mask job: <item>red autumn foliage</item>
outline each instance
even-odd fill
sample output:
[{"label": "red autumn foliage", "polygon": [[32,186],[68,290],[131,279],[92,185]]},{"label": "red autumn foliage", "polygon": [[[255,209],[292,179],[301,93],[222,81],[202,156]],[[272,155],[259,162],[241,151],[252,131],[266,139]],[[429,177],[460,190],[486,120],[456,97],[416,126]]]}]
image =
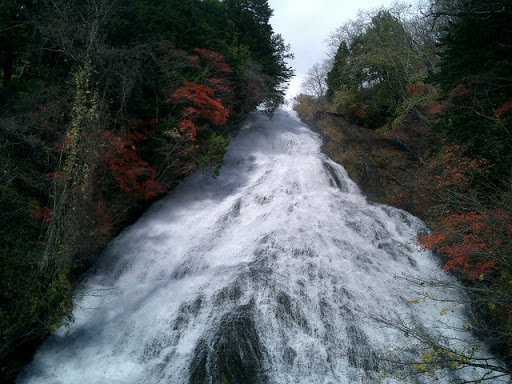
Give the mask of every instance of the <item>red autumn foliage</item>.
[{"label": "red autumn foliage", "polygon": [[467,279],[474,280],[486,274],[502,270],[503,266],[495,255],[510,245],[512,238],[512,221],[510,216],[506,211],[475,206],[468,197],[468,190],[472,188],[475,178],[484,176],[488,173],[491,166],[486,159],[472,159],[464,155],[465,147],[458,145],[450,145],[446,141],[439,152],[429,160],[426,166],[427,176],[416,187],[417,193],[440,198],[447,201],[459,201],[454,208],[453,204],[444,207],[441,218],[435,223],[431,234],[420,237],[419,241],[424,248],[434,250],[445,257],[445,271],[457,272]]},{"label": "red autumn foliage", "polygon": [[208,85],[209,86],[214,89],[216,94],[228,94],[231,92],[228,86],[227,87],[227,82],[225,79],[219,78],[209,78],[205,79],[205,81]]},{"label": "red autumn foliage", "polygon": [[40,206],[35,209],[35,210],[31,212],[31,215],[37,220],[43,223],[48,221],[52,218],[53,214],[53,212],[49,209],[45,207],[40,207]]},{"label": "red autumn foliage", "polygon": [[58,172],[49,172],[45,174],[45,179],[48,181],[54,180],[58,178]]},{"label": "red autumn foliage", "polygon": [[417,97],[423,95],[425,95],[428,91],[427,87],[425,85],[419,84],[411,84],[407,89],[407,93],[409,97]]},{"label": "red autumn foliage", "polygon": [[53,148],[54,151],[58,153],[62,152],[66,152],[65,147],[67,146],[64,144],[55,144]]},{"label": "red autumn foliage", "polygon": [[203,66],[207,65],[209,70],[216,76],[220,76],[224,77],[227,74],[233,72],[228,64],[224,62],[225,57],[219,53],[205,49],[197,48],[193,50],[199,54],[200,62],[202,62]]},{"label": "red autumn foliage", "polygon": [[248,82],[246,87],[254,91],[259,96],[261,92],[261,87],[256,84],[252,83],[253,82]]},{"label": "red autumn foliage", "polygon": [[111,230],[112,225],[112,221],[106,205],[103,198],[101,191],[98,194],[98,200],[96,201],[93,200],[94,190],[89,194],[88,203],[93,209],[96,214],[97,220],[95,223],[107,231]]},{"label": "red autumn foliage", "polygon": [[465,149],[462,145],[444,144],[438,154],[430,159],[427,165],[427,169],[431,170],[431,177],[435,188],[452,187],[466,187],[471,183],[473,176],[477,173],[482,174],[488,172],[489,164],[486,159],[472,159],[463,155]]},{"label": "red autumn foliage", "polygon": [[444,270],[451,271],[457,271],[470,280],[474,280],[483,274],[492,272],[500,268],[499,258],[495,257],[498,249],[507,246],[512,239],[512,219],[507,213],[500,210],[488,210],[480,213],[473,211],[457,214],[448,215],[445,219],[438,223],[431,234],[420,237],[420,243],[424,248],[434,250],[444,255],[447,259]]},{"label": "red autumn foliage", "polygon": [[188,118],[187,118],[183,120],[181,120],[178,124],[178,126],[182,132],[187,132],[189,133],[192,140],[195,140],[195,138],[197,134],[198,127],[194,124],[192,120]]},{"label": "red autumn foliage", "polygon": [[497,117],[500,117],[505,113],[511,110],[512,110],[512,100],[509,100],[503,104],[497,109],[495,114],[496,114]]},{"label": "red autumn foliage", "polygon": [[53,147],[53,151],[57,153],[67,153],[69,149],[71,141],[72,137],[73,139],[73,135],[72,133],[68,133],[65,137],[63,142],[59,143],[56,143]]},{"label": "red autumn foliage", "polygon": [[179,88],[173,93],[168,101],[174,100],[192,104],[194,107],[187,107],[183,109],[182,114],[183,119],[179,124],[180,129],[189,134],[191,139],[194,141],[197,133],[197,127],[194,121],[198,116],[205,118],[215,125],[221,125],[226,123],[229,115],[229,111],[222,103],[220,98],[215,97],[215,90],[207,85],[199,85],[191,82],[185,81],[183,86]]},{"label": "red autumn foliage", "polygon": [[428,113],[434,117],[432,119],[434,123],[439,123],[441,120],[441,113],[445,110],[448,105],[448,101],[441,102],[437,101],[431,101],[428,106]]},{"label": "red autumn foliage", "polygon": [[112,173],[115,180],[120,189],[139,198],[148,199],[158,196],[165,192],[158,182],[154,180],[155,172],[149,165],[149,164],[141,159],[135,148],[134,138],[142,138],[135,133],[128,134],[126,139],[105,131],[102,136],[102,140],[105,144],[107,149],[105,156],[105,163]]},{"label": "red autumn foliage", "polygon": [[172,98],[176,100],[185,99],[191,102],[194,106],[194,108],[185,108],[185,116],[193,116],[197,114],[206,118],[216,125],[221,125],[226,123],[229,112],[227,110],[222,104],[221,99],[214,97],[215,91],[211,88],[205,85],[199,85],[189,82],[185,82],[183,86],[173,93]]},{"label": "red autumn foliage", "polygon": [[[432,205],[435,201],[452,201],[461,198],[472,187],[474,182],[483,179],[490,172],[492,165],[485,158],[476,159],[472,159],[464,155],[466,148],[460,145],[449,144],[447,140],[445,139],[440,142],[444,143],[438,152],[427,160],[425,166],[421,171],[421,175],[408,184],[407,191],[413,196],[416,207],[422,207],[422,210],[438,216],[437,220],[444,215],[452,212],[446,212],[446,208],[439,206]],[[442,208],[443,213],[434,213],[438,208]]]},{"label": "red autumn foliage", "polygon": [[449,97],[450,95],[450,98],[465,94],[466,93],[469,91],[465,84],[460,83],[462,84],[457,84],[450,92]]},{"label": "red autumn foliage", "polygon": [[434,102],[431,102],[430,107],[428,111],[431,114],[436,115],[442,112],[442,104],[436,101],[432,101]]},{"label": "red autumn foliage", "polygon": [[480,75],[476,75],[472,76],[466,76],[460,79],[460,82],[449,92],[447,92],[446,97],[442,104],[443,110],[450,107],[465,108],[470,105],[480,105],[480,100],[479,98],[482,93],[482,87],[486,87],[487,82],[484,76]]},{"label": "red autumn foliage", "polygon": [[[198,49],[193,50],[199,55],[195,56],[189,56],[190,61],[196,65],[198,69],[202,71],[204,77],[199,84],[189,81],[184,81],[182,85],[166,100],[167,104],[173,101],[182,107],[181,120],[178,124],[179,129],[183,132],[187,134],[190,140],[195,141],[199,129],[204,126],[206,122],[216,125],[221,125],[226,124],[228,117],[232,111],[232,92],[230,88],[229,77],[232,71],[229,65],[224,62],[224,56],[216,52],[204,49]],[[201,121],[201,118],[206,120]]]}]

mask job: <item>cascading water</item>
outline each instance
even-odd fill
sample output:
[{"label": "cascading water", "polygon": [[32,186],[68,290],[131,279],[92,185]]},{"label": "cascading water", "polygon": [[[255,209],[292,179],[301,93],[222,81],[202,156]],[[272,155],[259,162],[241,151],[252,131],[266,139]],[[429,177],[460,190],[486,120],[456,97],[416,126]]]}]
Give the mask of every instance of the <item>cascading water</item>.
[{"label": "cascading water", "polygon": [[[68,328],[60,329],[46,341],[19,377],[17,383],[247,383],[350,383],[373,382],[368,373],[379,373],[382,357],[392,349],[412,342],[399,332],[376,327],[365,315],[393,316],[396,312],[421,327],[426,332],[433,332],[441,314],[430,305],[407,305],[412,298],[404,280],[395,277],[401,274],[429,279],[447,279],[430,254],[420,251],[413,242],[417,232],[425,228],[418,219],[401,210],[368,202],[342,168],[320,152],[321,141],[290,112],[279,111],[272,120],[255,112],[231,145],[219,178],[212,179],[199,172],[189,178],[169,196],[154,204],[141,219],[113,242],[82,285],[75,302],[74,323]],[[464,321],[452,315],[448,320],[458,327]],[[457,377],[449,374],[445,382],[457,382]]]}]

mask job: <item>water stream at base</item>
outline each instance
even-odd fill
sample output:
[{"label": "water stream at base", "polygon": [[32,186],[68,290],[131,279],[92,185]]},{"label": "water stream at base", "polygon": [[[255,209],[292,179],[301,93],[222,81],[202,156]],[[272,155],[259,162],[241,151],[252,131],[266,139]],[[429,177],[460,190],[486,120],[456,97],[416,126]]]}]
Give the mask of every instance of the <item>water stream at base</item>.
[{"label": "water stream at base", "polygon": [[[370,372],[380,374],[384,363],[379,359],[392,349],[410,344],[411,340],[399,332],[377,326],[368,319],[368,314],[386,317],[400,316],[434,335],[447,331],[435,328],[441,319],[457,327],[465,321],[459,315],[463,308],[443,316],[430,303],[407,304],[414,299],[400,275],[415,276],[425,279],[448,279],[430,254],[420,251],[414,242],[416,234],[425,228],[420,220],[401,210],[368,202],[341,167],[320,152],[321,140],[289,112],[279,110],[273,120],[254,112],[231,145],[219,178],[213,179],[200,172],[193,175],[166,197],[154,204],[141,219],[111,243],[101,260],[90,272],[75,300],[74,323],[57,331],[40,348],[35,357],[18,378],[18,383],[102,383],[170,383],[277,383],[373,383]],[[462,378],[449,373],[440,382],[456,382]],[[472,370],[457,374],[472,377]],[[434,292],[440,299],[447,293]]]}]

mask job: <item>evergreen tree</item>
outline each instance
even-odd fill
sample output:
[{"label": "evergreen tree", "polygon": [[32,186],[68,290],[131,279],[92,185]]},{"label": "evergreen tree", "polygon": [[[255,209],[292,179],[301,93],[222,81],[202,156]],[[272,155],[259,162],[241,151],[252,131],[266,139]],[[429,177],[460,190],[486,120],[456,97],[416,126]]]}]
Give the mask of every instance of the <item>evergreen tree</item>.
[{"label": "evergreen tree", "polygon": [[443,119],[434,128],[434,132],[437,137],[446,136],[451,140],[467,147],[467,155],[475,158],[483,156],[494,164],[494,174],[496,179],[501,179],[512,172],[512,129],[510,111],[512,107],[512,65],[510,58],[512,43],[512,5],[508,0],[486,1],[461,0],[449,2],[443,0],[433,2],[433,15],[446,24],[441,40],[442,47],[439,73],[432,78],[440,84],[445,96],[441,103]]},{"label": "evergreen tree", "polygon": [[[0,231],[3,246],[0,252],[0,377],[2,382],[12,380],[35,346],[51,331],[70,320],[73,286],[80,274],[95,261],[99,250],[152,200],[171,188],[198,166],[209,166],[213,174],[219,171],[228,142],[227,135],[235,131],[248,112],[264,102],[271,111],[278,106],[283,97],[283,84],[293,75],[286,63],[289,54],[281,36],[275,34],[269,23],[272,11],[265,0],[0,0],[0,102]],[[31,87],[19,85],[30,76]]]},{"label": "evergreen tree", "polygon": [[366,127],[373,128],[378,128],[392,121],[398,115],[397,111],[413,109],[416,113],[420,114],[418,110],[412,107],[409,101],[409,87],[419,80],[420,74],[426,72],[425,57],[429,55],[423,49],[423,42],[415,41],[411,32],[407,30],[407,24],[399,19],[400,13],[389,10],[380,10],[368,18],[358,20],[357,28],[352,28],[348,38],[341,41],[334,59],[333,67],[327,77],[328,90],[327,95],[328,99],[333,102],[339,112],[351,114],[357,116]]},{"label": "evergreen tree", "polygon": [[344,88],[348,88],[350,83],[351,83],[349,73],[349,65],[348,60],[350,55],[350,51],[346,42],[347,41],[342,41],[337,50],[334,60],[332,69],[328,72],[326,82],[328,88],[326,94],[328,100],[331,101],[336,91]]}]

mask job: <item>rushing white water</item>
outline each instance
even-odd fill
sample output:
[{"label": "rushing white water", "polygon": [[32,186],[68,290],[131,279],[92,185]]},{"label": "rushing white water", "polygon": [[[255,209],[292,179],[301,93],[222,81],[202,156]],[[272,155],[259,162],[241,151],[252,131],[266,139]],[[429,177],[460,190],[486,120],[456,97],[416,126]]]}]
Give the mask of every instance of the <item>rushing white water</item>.
[{"label": "rushing white water", "polygon": [[[369,203],[343,169],[320,152],[321,140],[289,112],[279,111],[272,120],[256,112],[232,144],[219,178],[212,179],[199,172],[189,178],[169,196],[154,204],[142,218],[114,241],[84,283],[75,302],[75,322],[68,328],[62,328],[46,341],[18,379],[18,383],[171,383],[370,383],[369,371],[380,374],[381,362],[378,358],[396,347],[407,345],[412,341],[398,332],[378,327],[366,318],[368,314],[391,317],[398,313],[427,332],[435,333],[435,326],[441,317],[439,310],[428,304],[408,305],[407,301],[414,299],[406,288],[406,282],[395,277],[402,274],[426,278],[445,278],[432,256],[419,250],[413,240],[424,224],[410,214],[394,208]],[[462,325],[463,320],[448,313],[442,318],[456,326]],[[449,375],[445,381],[457,382],[457,376]]]}]

